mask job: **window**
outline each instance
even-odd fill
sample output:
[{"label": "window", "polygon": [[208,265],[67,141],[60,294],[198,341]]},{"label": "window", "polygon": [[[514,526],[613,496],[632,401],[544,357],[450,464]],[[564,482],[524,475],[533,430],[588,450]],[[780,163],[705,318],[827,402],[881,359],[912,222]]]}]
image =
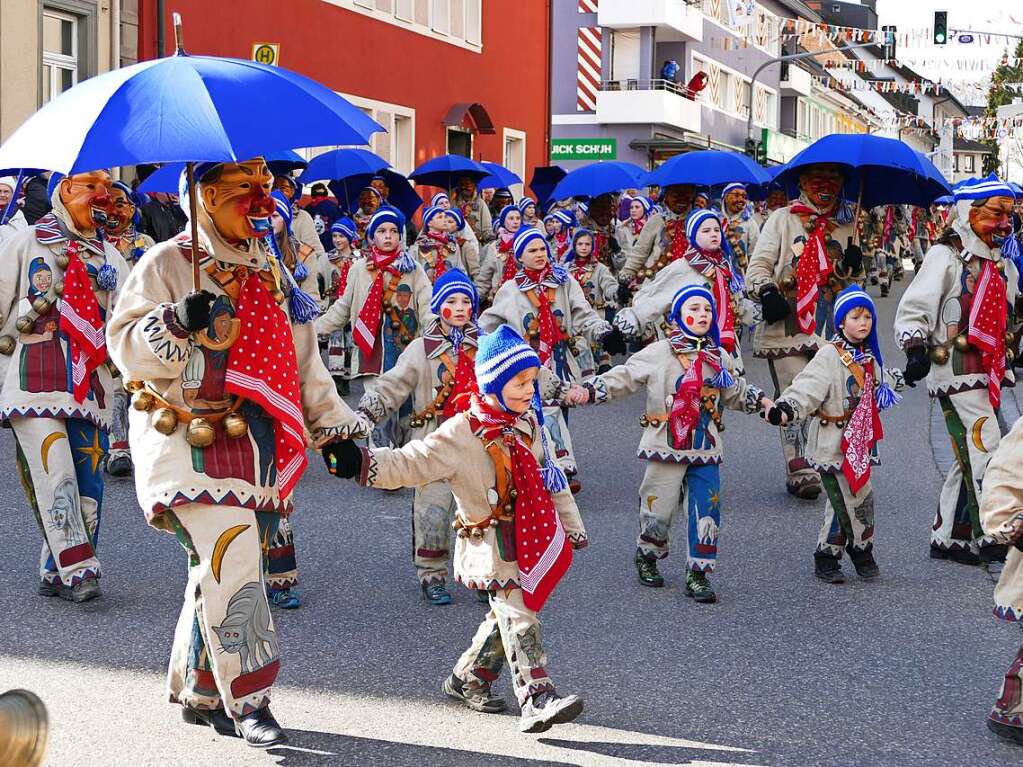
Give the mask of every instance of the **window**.
[{"label": "window", "polygon": [[472,158],[473,154],[473,137],[471,132],[455,128],[448,127],[447,130],[446,150],[448,154],[454,154]]},{"label": "window", "polygon": [[448,34],[450,26],[450,0],[432,0],[432,11],[431,26],[434,31],[444,35]]},{"label": "window", "polygon": [[43,103],[47,102],[69,89],[77,83],[79,78],[78,46],[79,22],[77,17],[48,9],[43,11],[42,24],[42,89]]},{"label": "window", "polygon": [[[504,128],[504,137],[503,165],[524,180],[526,176],[526,133],[515,129]],[[522,184],[516,184],[511,191],[517,197],[522,196]]]},{"label": "window", "polygon": [[396,18],[405,21],[413,21],[413,0],[396,0],[394,14]]},{"label": "window", "polygon": [[482,0],[324,0],[330,3],[450,44],[476,51],[482,46]]},{"label": "window", "polygon": [[954,172],[959,174],[960,170],[960,155],[955,153],[954,158]]},{"label": "window", "polygon": [[972,154],[965,154],[964,157],[964,163],[965,165],[964,172],[969,173],[975,173],[975,156]]},{"label": "window", "polygon": [[[415,110],[410,107],[367,99],[342,93],[345,98],[383,126],[386,132],[373,134],[369,148],[392,165],[397,172],[404,174],[410,173],[414,167],[415,135]],[[326,147],[312,153],[313,156],[333,147]]]}]

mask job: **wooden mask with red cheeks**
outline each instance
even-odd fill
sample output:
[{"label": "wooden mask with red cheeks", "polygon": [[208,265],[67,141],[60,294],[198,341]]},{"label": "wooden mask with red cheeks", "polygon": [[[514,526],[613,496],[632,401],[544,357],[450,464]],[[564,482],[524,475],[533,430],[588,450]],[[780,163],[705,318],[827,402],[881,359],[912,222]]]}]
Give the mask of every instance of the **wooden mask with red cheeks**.
[{"label": "wooden mask with red cheeks", "polygon": [[843,174],[837,165],[829,164],[820,164],[811,166],[799,176],[799,186],[811,203],[824,213],[833,209],[838,203],[841,190],[845,179]]},{"label": "wooden mask with red cheeks", "polygon": [[611,223],[613,212],[612,197],[606,193],[593,199],[590,203],[588,211],[590,217],[598,226],[606,226]]},{"label": "wooden mask with red cheeks", "polygon": [[199,193],[218,233],[230,242],[235,242],[262,237],[270,231],[270,217],[276,208],[270,195],[273,178],[264,160],[258,158],[240,163],[225,163],[217,166],[207,173],[199,185]]},{"label": "wooden mask with red cheeks", "polygon": [[1012,233],[1011,215],[1013,210],[1014,202],[1013,198],[1000,196],[978,201],[982,204],[970,206],[968,219],[971,228],[985,244],[992,248],[997,246],[1000,241]]},{"label": "wooden mask with red cheeks", "polygon": [[113,201],[110,195],[111,175],[103,169],[86,173],[75,174],[62,178],[59,185],[59,196],[75,227],[80,232],[89,232],[104,224],[113,211]]},{"label": "wooden mask with red cheeks", "polygon": [[694,192],[694,187],[689,184],[675,184],[669,186],[665,189],[664,200],[665,206],[675,214],[681,214],[688,211],[692,207]]},{"label": "wooden mask with red cheeks", "polygon": [[738,214],[746,207],[748,200],[748,195],[745,189],[735,189],[728,192],[724,197],[724,202],[728,213],[733,214]]},{"label": "wooden mask with red cheeks", "polygon": [[133,202],[122,188],[111,188],[110,193],[112,200],[111,208],[112,212],[108,217],[105,227],[105,231],[114,235],[120,235],[125,232],[134,217],[135,209]]},{"label": "wooden mask with red cheeks", "polygon": [[767,210],[774,210],[786,206],[788,202],[788,196],[785,191],[776,189],[769,192],[766,201]]}]

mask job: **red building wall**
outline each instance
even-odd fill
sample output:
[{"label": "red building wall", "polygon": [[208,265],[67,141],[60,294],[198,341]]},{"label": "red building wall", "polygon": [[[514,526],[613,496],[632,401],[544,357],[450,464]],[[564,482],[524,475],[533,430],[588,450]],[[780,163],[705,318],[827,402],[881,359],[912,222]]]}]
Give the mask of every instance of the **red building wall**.
[{"label": "red building wall", "polygon": [[[312,78],[339,92],[415,108],[415,165],[445,152],[446,133],[442,121],[454,103],[482,103],[493,121],[497,134],[474,137],[474,159],[503,162],[503,127],[526,131],[526,169],[547,164],[549,99],[548,54],[549,0],[514,3],[485,0],[482,4],[482,53],[477,53],[320,0],[234,0],[230,2],[203,0],[166,0],[165,54],[174,52],[174,33],[169,14],[176,11],[182,15],[186,51],[193,53],[250,59],[254,42],[280,42],[280,64]],[[140,0],[139,59],[154,58],[157,54],[157,0]]]}]

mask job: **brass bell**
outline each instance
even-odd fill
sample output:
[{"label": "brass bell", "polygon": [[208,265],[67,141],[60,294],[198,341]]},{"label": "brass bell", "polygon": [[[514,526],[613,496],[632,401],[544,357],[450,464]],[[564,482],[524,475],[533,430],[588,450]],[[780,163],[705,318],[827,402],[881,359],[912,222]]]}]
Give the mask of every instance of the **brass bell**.
[{"label": "brass bell", "polygon": [[518,493],[516,489],[512,488],[509,493],[510,499],[514,500],[518,497]]},{"label": "brass bell", "polygon": [[153,425],[156,430],[161,433],[168,436],[174,433],[178,425],[178,416],[172,409],[166,408],[161,408],[155,414],[153,421]]},{"label": "brass bell", "polygon": [[44,704],[34,693],[21,689],[4,692],[0,697],[0,763],[20,767],[39,767],[44,761],[47,749],[49,732],[47,711]]},{"label": "brass bell", "polygon": [[1016,337],[1014,333],[1010,331],[1006,333],[1005,338],[1005,342],[1007,346],[1014,346],[1016,342]]},{"label": "brass bell", "polygon": [[65,285],[63,280],[59,280],[54,283],[53,289],[54,293],[58,296],[62,296],[64,292]]},{"label": "brass bell", "polygon": [[483,540],[484,535],[481,529],[477,528],[473,528],[470,535],[472,539],[477,540]]},{"label": "brass bell", "polygon": [[60,253],[62,254],[57,255],[55,259],[57,266],[62,269],[66,269],[70,261],[70,257],[65,253]]},{"label": "brass bell", "polygon": [[954,343],[956,349],[961,352],[966,352],[970,347],[970,343],[966,334],[960,334],[955,338]]},{"label": "brass bell", "polygon": [[823,418],[821,418],[820,421],[820,425],[822,426],[826,426],[828,422],[827,419]]},{"label": "brass bell", "polygon": [[781,283],[781,287],[785,290],[790,291],[796,288],[796,281],[794,277],[790,275],[783,279]]},{"label": "brass bell", "polygon": [[401,327],[401,323],[398,321],[393,321],[392,320],[391,325],[392,330],[397,330]]},{"label": "brass bell", "polygon": [[40,315],[46,314],[50,310],[51,305],[48,299],[43,296],[38,296],[32,303],[32,307],[35,312]]},{"label": "brass bell", "polygon": [[142,412],[148,412],[155,406],[155,399],[152,394],[146,391],[139,391],[134,398],[132,404],[135,410]]},{"label": "brass bell", "polygon": [[22,333],[26,333],[30,331],[34,324],[34,319],[29,316],[25,315],[18,318],[16,325],[17,330]]},{"label": "brass bell", "polygon": [[127,392],[132,393],[138,392],[143,390],[145,385],[143,381],[133,380],[125,381],[124,380],[123,387]]},{"label": "brass bell", "polygon": [[194,418],[188,423],[185,436],[186,442],[193,447],[200,448],[206,448],[214,442],[216,435],[215,429],[211,423],[203,417]]},{"label": "brass bell", "polygon": [[237,412],[227,414],[223,422],[224,429],[226,434],[229,438],[236,439],[246,436],[248,432],[248,427],[247,422],[244,416]]},{"label": "brass bell", "polygon": [[997,269],[1001,272],[1004,273],[1006,268],[1004,260],[999,260],[996,264]]},{"label": "brass bell", "polygon": [[510,503],[506,503],[503,508],[506,514],[512,514],[514,510],[514,505]]},{"label": "brass bell", "polygon": [[949,350],[944,346],[937,346],[930,349],[929,355],[932,362],[941,365],[946,364],[949,358]]},{"label": "brass bell", "polygon": [[409,423],[412,428],[418,428],[423,425],[419,418],[411,418]]},{"label": "brass bell", "polygon": [[1007,362],[1011,364],[1015,358],[1015,352],[1010,348],[1006,350],[1006,358]]},{"label": "brass bell", "polygon": [[0,354],[7,356],[12,354],[16,346],[16,341],[11,335],[4,335],[0,337]]}]

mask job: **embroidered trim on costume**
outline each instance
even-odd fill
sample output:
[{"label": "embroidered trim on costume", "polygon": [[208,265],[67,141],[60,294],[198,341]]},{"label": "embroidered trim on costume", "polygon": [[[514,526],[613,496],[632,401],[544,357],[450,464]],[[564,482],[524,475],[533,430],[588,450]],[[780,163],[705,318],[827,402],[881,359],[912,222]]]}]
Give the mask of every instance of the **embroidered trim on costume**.
[{"label": "embroidered trim on costume", "polygon": [[257,500],[255,494],[243,503],[235,492],[229,491],[219,498],[215,497],[209,490],[203,490],[194,496],[178,491],[167,501],[154,502],[152,507],[151,516],[155,517],[176,507],[189,504],[196,503],[211,505],[231,506],[249,509],[259,512],[273,512],[286,516],[290,514],[293,509],[293,504],[291,500],[283,501],[271,499]]},{"label": "embroidered trim on costume", "polygon": [[[143,333],[151,352],[162,361],[174,363],[185,362],[190,356],[193,344],[189,333],[186,337],[180,337],[167,320],[168,313],[174,315],[173,305],[165,305],[151,312],[144,318]],[[182,330],[174,319],[173,325]]]},{"label": "embroidered trim on costume", "polygon": [[69,409],[61,407],[51,408],[47,407],[43,408],[24,406],[10,406],[0,410],[0,419],[6,420],[11,416],[70,419],[79,419],[88,421],[98,428],[109,431],[111,425],[109,421],[104,421],[96,413],[76,408]]},{"label": "embroidered trim on costume", "polygon": [[812,355],[820,350],[820,342],[815,341],[811,344],[802,344],[796,347],[754,350],[753,356],[757,358],[773,360],[794,356]]},{"label": "embroidered trim on costume", "polygon": [[[719,464],[723,461],[721,455],[713,456],[683,456],[670,452],[662,451],[650,448],[641,448],[637,450],[637,455],[640,459],[658,462],[684,465],[699,466],[715,464]],[[663,428],[666,424],[661,424],[658,428]]]}]

